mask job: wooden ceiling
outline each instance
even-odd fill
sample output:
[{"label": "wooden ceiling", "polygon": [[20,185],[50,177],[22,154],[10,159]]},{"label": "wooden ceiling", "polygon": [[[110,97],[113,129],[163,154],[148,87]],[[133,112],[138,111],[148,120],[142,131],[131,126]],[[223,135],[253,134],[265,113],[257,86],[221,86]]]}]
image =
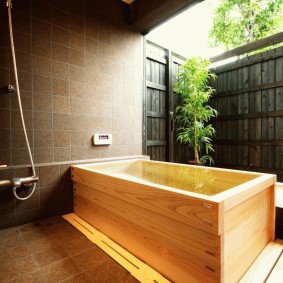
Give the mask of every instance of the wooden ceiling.
[{"label": "wooden ceiling", "polygon": [[128,4],[128,23],[136,29],[140,31],[144,34],[148,33],[151,29],[161,23],[192,5],[196,4],[204,0],[142,0],[120,0]]}]

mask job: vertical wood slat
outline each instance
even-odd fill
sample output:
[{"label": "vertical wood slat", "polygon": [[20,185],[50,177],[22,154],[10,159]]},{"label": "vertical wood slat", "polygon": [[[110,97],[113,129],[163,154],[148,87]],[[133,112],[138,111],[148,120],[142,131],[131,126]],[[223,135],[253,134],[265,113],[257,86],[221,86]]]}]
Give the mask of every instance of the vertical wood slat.
[{"label": "vertical wood slat", "polygon": [[[146,80],[151,83],[146,85],[146,105],[145,109],[146,123],[145,128],[147,129],[145,138],[146,150],[145,154],[149,155],[152,160],[169,161],[169,147],[172,142],[173,137],[170,135],[169,110],[173,107],[172,102],[174,99],[173,88],[172,83],[174,83],[174,78],[179,65],[168,60],[173,60],[172,52],[151,42],[147,41],[146,44]],[[148,112],[154,113],[156,116],[149,115]],[[160,86],[159,89],[155,89],[156,86]],[[162,144],[158,144],[159,140]],[[152,141],[155,141],[153,146]],[[172,162],[172,155],[170,159]]]},{"label": "vertical wood slat", "polygon": [[[165,129],[164,125],[164,121],[167,119],[166,114],[166,92],[159,89],[155,89],[147,85],[146,90],[146,105],[145,114],[147,118],[146,121],[146,125],[147,131],[145,139],[146,139],[146,145],[147,141],[166,141],[166,138],[164,134]],[[166,62],[165,52],[164,49],[154,44],[152,44],[147,41],[146,44],[146,68],[147,66],[146,74],[147,72],[146,80],[157,85],[166,87],[166,80],[165,76]],[[146,148],[146,154],[149,155],[152,160],[157,160],[164,161],[166,153],[166,146],[156,145],[147,145]],[[149,112],[155,113],[156,117],[153,117],[147,114]]]},{"label": "vertical wood slat", "polygon": [[[283,87],[280,86],[283,81],[283,59],[282,55],[283,47],[279,48],[248,57],[215,69],[213,70],[218,77],[217,84],[217,91],[213,101],[213,105],[220,113],[219,118],[213,122],[217,132],[215,140],[216,148],[216,162],[222,167],[236,167],[240,169],[256,171],[263,171],[277,174],[278,180],[283,182],[283,149],[282,145],[283,139]],[[280,82],[279,87],[266,87],[266,85]],[[279,114],[268,117],[268,112],[276,112]],[[253,116],[245,118],[239,115],[253,114]],[[240,119],[235,119],[238,114]]]}]

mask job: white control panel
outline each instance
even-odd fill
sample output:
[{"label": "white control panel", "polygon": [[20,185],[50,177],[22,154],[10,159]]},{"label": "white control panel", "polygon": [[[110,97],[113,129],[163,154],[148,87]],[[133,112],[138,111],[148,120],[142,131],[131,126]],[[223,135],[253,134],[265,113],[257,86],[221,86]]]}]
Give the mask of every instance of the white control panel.
[{"label": "white control panel", "polygon": [[103,134],[99,133],[101,134],[94,134],[93,139],[94,146],[95,145],[108,145],[112,144],[112,134]]}]

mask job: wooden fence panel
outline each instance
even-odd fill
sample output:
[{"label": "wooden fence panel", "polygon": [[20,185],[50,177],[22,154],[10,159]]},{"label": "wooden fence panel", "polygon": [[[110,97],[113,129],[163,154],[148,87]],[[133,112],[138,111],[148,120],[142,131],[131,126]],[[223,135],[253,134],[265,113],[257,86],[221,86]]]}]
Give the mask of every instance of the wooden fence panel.
[{"label": "wooden fence panel", "polygon": [[215,157],[217,166],[272,173],[277,174],[279,182],[283,180],[283,93],[283,46],[275,49],[251,56],[226,65],[213,69],[218,78],[214,85],[216,89],[216,94],[212,100],[212,106],[217,109],[220,114],[218,118],[213,122],[217,132],[214,141],[216,150]]}]

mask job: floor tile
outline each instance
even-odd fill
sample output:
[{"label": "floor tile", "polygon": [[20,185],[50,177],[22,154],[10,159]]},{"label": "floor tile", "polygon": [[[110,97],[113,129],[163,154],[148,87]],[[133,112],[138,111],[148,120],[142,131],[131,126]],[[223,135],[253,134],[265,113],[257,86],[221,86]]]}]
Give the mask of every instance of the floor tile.
[{"label": "floor tile", "polygon": [[50,235],[49,234],[48,231],[46,231],[44,227],[39,227],[35,230],[33,230],[28,232],[24,232],[24,234],[21,230],[21,235],[24,240],[26,243],[30,243],[34,241],[45,237]]},{"label": "floor tile", "polygon": [[57,283],[61,282],[70,283],[87,283],[91,282],[108,283],[137,283],[138,281],[133,277],[122,267],[74,227],[61,217],[54,217],[4,230],[0,230],[0,283]]},{"label": "floor tile", "polygon": [[45,283],[45,282],[42,277],[39,271],[34,271],[36,272],[29,273],[23,276],[17,278],[11,281],[8,282],[10,283]]},{"label": "floor tile", "polygon": [[[3,250],[0,255],[1,263],[2,261],[6,259],[7,260],[15,261],[22,258],[27,257],[29,254],[30,256],[30,251],[28,248],[26,244],[21,243],[21,244],[14,247],[8,248],[3,248]],[[0,250],[1,252],[1,248]],[[5,259],[4,258],[5,256]]]},{"label": "floor tile", "polygon": [[129,274],[129,272],[122,267],[113,260],[112,259],[110,260],[90,269],[87,271],[90,277],[95,283],[111,283],[120,282],[122,283],[125,277],[126,278]]},{"label": "floor tile", "polygon": [[14,261],[6,261],[0,264],[0,282],[7,282],[20,276],[22,276],[27,273],[33,272],[37,270],[38,270],[38,266],[32,256],[28,256],[21,259]]},{"label": "floor tile", "polygon": [[58,245],[56,241],[49,235],[40,238],[30,242],[27,241],[26,243],[28,247],[31,251],[33,254],[43,252],[52,248],[53,247]]},{"label": "floor tile", "polygon": [[95,266],[96,265],[98,265],[108,260],[109,260],[109,256],[102,250],[98,247],[94,245],[92,248],[81,253],[79,253],[73,256],[73,258],[78,265],[79,265],[82,270],[88,269]]},{"label": "floor tile", "polygon": [[39,253],[33,255],[39,267],[43,267],[56,262],[57,261],[63,260],[69,256],[65,250],[63,250],[63,248],[59,246],[54,246],[49,249]]},{"label": "floor tile", "polygon": [[71,240],[65,239],[65,241],[61,243],[60,243],[65,250],[69,255],[73,255],[84,251],[89,249],[93,247],[93,243],[85,236],[83,235],[79,235],[81,236]]},{"label": "floor tile", "polygon": [[41,269],[44,279],[48,281],[50,283],[56,283],[66,279],[81,272],[80,268],[79,268],[71,258],[68,258],[63,260],[47,266]]},{"label": "floor tile", "polygon": [[92,280],[88,277],[87,273],[82,273],[78,274],[69,278],[66,280],[62,281],[62,283],[92,283]]}]

